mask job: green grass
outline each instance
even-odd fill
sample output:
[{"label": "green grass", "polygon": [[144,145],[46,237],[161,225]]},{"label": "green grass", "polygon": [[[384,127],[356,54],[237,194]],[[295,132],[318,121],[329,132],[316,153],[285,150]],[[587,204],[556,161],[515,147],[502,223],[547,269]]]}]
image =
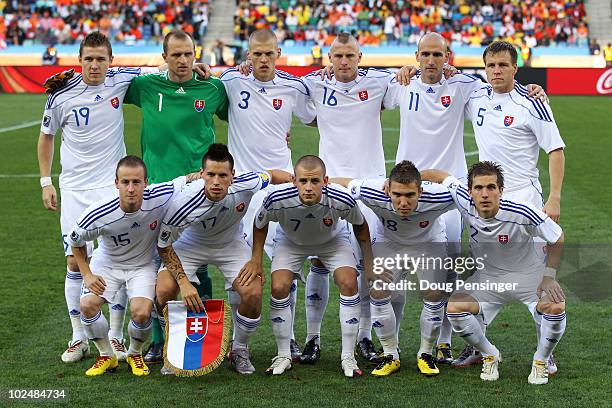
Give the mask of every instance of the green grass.
[{"label": "green grass", "polygon": [[[573,406],[610,406],[611,347],[609,338],[612,310],[610,299],[610,255],[612,247],[612,199],[610,191],[612,139],[609,127],[612,98],[599,97],[552,97],[552,104],[557,122],[568,147],[561,220],[569,247],[576,244],[593,244],[590,249],[567,248],[568,258],[559,276],[568,295],[568,329],[555,353],[561,371],[546,387],[529,386],[526,380],[536,343],[533,323],[525,307],[516,303],[505,308],[488,331],[488,335],[504,354],[500,381],[485,384],[478,378],[478,368],[459,370],[444,369],[438,378],[423,378],[416,373],[413,356],[418,348],[418,317],[421,307],[413,298],[408,302],[402,328],[403,367],[399,374],[382,380],[368,376],[352,381],[344,378],[339,371],[338,295],[334,286],[323,326],[323,353],[321,362],[313,367],[297,366],[282,378],[269,378],[262,374],[276,350],[268,318],[269,278],[267,282],[262,324],[251,342],[257,374],[243,378],[230,371],[225,364],[209,376],[187,379],[161,377],[156,364],[150,377],[139,379],[133,377],[124,363],[116,374],[90,379],[83,372],[93,363],[91,358],[73,365],[62,364],[58,356],[64,350],[70,329],[63,296],[65,268],[59,231],[59,214],[44,210],[41,203],[36,154],[37,126],[0,133],[0,150],[4,159],[0,162],[0,204],[3,209],[0,254],[1,261],[0,309],[3,313],[0,334],[1,357],[0,362],[0,405],[5,406],[7,389],[63,388],[72,406],[193,406],[253,407],[258,406],[430,406],[514,406],[543,405],[554,407]],[[44,97],[40,95],[0,95],[0,129],[41,118]],[[305,153],[317,153],[318,137],[316,130],[295,123],[291,140],[294,159]],[[387,160],[395,157],[399,123],[398,111],[383,113],[384,138]],[[130,153],[139,153],[140,112],[129,106],[125,112],[127,146]],[[303,290],[300,286],[296,332],[300,341],[305,334]],[[466,151],[476,150],[469,123],[465,139]],[[223,297],[220,275],[215,271],[213,275],[216,296]],[[226,124],[218,123],[218,140],[226,141]],[[540,159],[543,185],[547,186],[546,159]],[[455,354],[463,347],[462,340],[454,336]],[[53,173],[59,173],[57,149]],[[28,400],[23,406],[37,404]]]}]

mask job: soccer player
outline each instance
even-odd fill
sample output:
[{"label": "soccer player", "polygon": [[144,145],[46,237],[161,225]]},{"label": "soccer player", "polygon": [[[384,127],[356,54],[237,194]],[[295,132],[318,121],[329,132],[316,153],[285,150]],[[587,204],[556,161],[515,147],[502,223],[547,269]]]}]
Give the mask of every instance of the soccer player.
[{"label": "soccer player", "polygon": [[[40,172],[43,204],[48,210],[57,211],[57,193],[50,176],[53,159],[55,133],[61,128],[60,160],[62,168],[59,180],[61,192],[60,220],[62,237],[67,264],[65,283],[65,297],[72,327],[72,338],[62,356],[62,361],[69,363],[79,361],[89,353],[89,346],[81,323],[79,302],[82,280],[79,266],[73,256],[71,247],[66,239],[78,216],[92,203],[115,193],[115,165],[126,153],[123,136],[124,124],[122,110],[123,98],[131,81],[141,73],[157,71],[157,68],[109,68],[113,58],[111,44],[105,36],[98,32],[91,32],[81,43],[79,50],[79,61],[83,71],[69,80],[66,86],[49,95],[45,108],[37,147]],[[123,290],[110,308],[111,341],[116,352],[121,358],[125,359],[125,348],[123,344],[123,328],[126,298]],[[88,255],[94,246],[88,243]]]},{"label": "soccer player", "polygon": [[[400,108],[400,137],[395,163],[410,159],[419,169],[435,168],[444,170],[458,177],[462,182],[466,183],[467,169],[463,143],[464,125],[464,110],[472,93],[484,86],[483,82],[475,76],[459,73],[447,79],[444,75],[444,67],[450,57],[446,41],[440,34],[431,32],[425,35],[419,41],[416,56],[420,71],[408,86],[402,86],[394,78],[384,98],[384,106],[388,109]],[[461,252],[461,238],[462,226],[461,217],[457,209],[446,213],[442,216],[450,256],[457,257]],[[436,355],[438,363],[449,364],[453,361],[451,350],[451,325],[445,317],[437,347]],[[399,299],[395,309],[397,313],[396,320],[401,321],[403,307]],[[528,85],[533,93],[541,92],[542,99],[546,96],[538,85]],[[451,270],[448,277],[448,282],[453,282],[457,275]]]},{"label": "soccer player", "polygon": [[[141,145],[143,159],[149,170],[151,182],[157,183],[171,180],[177,176],[199,170],[202,157],[215,139],[215,132],[213,118],[215,114],[222,120],[227,120],[228,99],[224,87],[217,78],[200,79],[192,70],[195,59],[195,51],[193,39],[188,33],[181,31],[172,31],[164,38],[162,55],[168,66],[167,72],[139,77],[131,83],[125,98],[125,103],[135,104],[142,109]],[[163,344],[163,333],[158,324],[154,324],[152,343],[145,357],[146,362],[158,362],[162,360]],[[211,291],[206,264],[197,271],[200,283],[198,290],[202,296],[206,295],[211,296]]]},{"label": "soccer player", "polygon": [[201,173],[203,180],[193,183],[175,198],[163,221],[158,242],[158,251],[163,263],[157,279],[156,298],[158,310],[162,310],[168,301],[175,299],[179,290],[187,307],[194,311],[203,311],[203,303],[192,283],[199,283],[195,272],[201,264],[215,264],[225,276],[225,285],[233,311],[235,336],[232,345],[231,359],[236,371],[241,374],[252,374],[255,370],[251,362],[248,347],[249,338],[255,331],[260,321],[263,280],[240,272],[243,265],[250,259],[251,249],[245,239],[241,221],[254,194],[271,183],[283,183],[290,180],[290,174],[281,170],[270,170],[266,172],[249,172],[234,177],[234,159],[224,144],[213,144],[203,158]]},{"label": "soccer player", "polygon": [[[504,198],[529,203],[542,210],[555,222],[559,221],[561,192],[564,173],[564,143],[561,137],[548,103],[528,97],[527,90],[514,79],[517,69],[517,52],[512,44],[500,41],[491,44],[485,50],[483,56],[487,78],[490,85],[483,87],[472,94],[466,108],[466,115],[472,122],[481,161],[487,160],[500,164],[505,171],[505,182]],[[537,166],[540,148],[548,155],[549,193],[545,205],[543,201],[543,191],[539,181],[539,172]],[[540,258],[544,263],[544,250],[545,242],[536,237],[534,240],[539,249]],[[552,356],[548,363],[551,374],[557,373],[557,366]]]},{"label": "soccer player", "polygon": [[[331,182],[336,182],[348,188],[354,199],[359,199],[378,216],[372,247],[374,259],[378,263],[398,257],[423,260],[409,273],[417,275],[423,303],[420,319],[421,342],[417,357],[417,367],[422,374],[431,376],[439,374],[432,352],[439,335],[445,309],[445,294],[439,289],[446,280],[446,272],[439,263],[426,264],[431,260],[444,261],[447,257],[446,240],[442,218],[443,214],[456,208],[448,190],[439,184],[421,183],[420,173],[411,161],[401,161],[391,170],[388,182],[388,193],[383,193],[384,179],[372,179],[366,180],[343,178],[334,178]],[[384,359],[372,373],[376,376],[387,376],[399,370],[400,366],[396,314],[391,304],[392,296],[406,297],[405,291],[390,290],[383,280],[378,280],[370,290],[370,303],[373,326],[383,347]],[[392,277],[392,283],[397,284],[403,280],[405,271],[402,265],[395,265],[388,272]]]},{"label": "soccer player", "polygon": [[[250,34],[248,54],[252,68],[252,73],[243,76],[236,67],[224,71],[220,78],[224,85],[229,99],[229,112],[228,147],[235,160],[235,168],[238,173],[263,169],[282,169],[289,172],[293,172],[293,164],[289,147],[286,138],[291,128],[293,114],[305,124],[311,124],[315,118],[314,108],[307,88],[302,79],[293,76],[283,71],[275,69],[277,59],[281,52],[274,33],[267,29],[259,29]],[[255,194],[243,220],[246,227],[247,240],[252,243],[252,227],[256,212],[262,203],[267,191],[263,190]],[[272,258],[273,239],[275,235],[276,222],[269,225],[266,249],[268,256]],[[295,362],[301,353],[292,331],[291,350]],[[295,301],[297,293],[297,282],[295,280],[291,295],[293,321],[295,314]]]},{"label": "soccer player", "polygon": [[[179,177],[172,182],[147,186],[147,167],[139,157],[126,156],[117,163],[115,185],[118,192],[118,198],[116,192],[93,204],[84,211],[66,239],[83,276],[83,285],[80,302],[81,320],[87,335],[95,344],[100,353],[94,365],[86,372],[86,376],[97,376],[116,369],[119,363],[108,337],[109,325],[101,310],[101,306],[112,301],[122,287],[126,286],[130,304],[131,320],[128,327],[130,339],[127,361],[134,375],[145,376],[150,374],[141,354],[143,343],[149,338],[151,327],[151,313],[155,291],[156,270],[153,260],[154,249],[162,219],[172,198],[186,184],[186,177]],[[90,264],[88,265],[86,243],[99,239],[99,247],[95,250]]]},{"label": "soccer player", "polygon": [[[480,378],[487,381],[498,380],[499,374],[500,351],[485,337],[479,319],[489,324],[505,304],[517,299],[528,307],[541,331],[528,380],[529,384],[547,384],[549,372],[548,361],[566,329],[565,298],[562,290],[555,278],[561,255],[564,236],[560,227],[547,215],[529,202],[501,199],[504,189],[504,175],[499,165],[488,161],[475,163],[469,170],[467,189],[454,177],[445,172],[437,170],[422,172],[423,179],[441,183],[448,188],[470,231],[470,248],[473,256],[484,265],[465,281],[463,289],[456,290],[449,300],[447,313],[454,330],[468,343],[482,353],[484,361]],[[547,251],[546,267],[543,263],[533,242],[534,236],[546,241]]]},{"label": "soccer player", "polygon": [[340,321],[342,337],[341,367],[346,377],[358,376],[362,374],[353,355],[358,330],[360,307],[357,279],[356,261],[348,237],[347,224],[340,219],[352,223],[364,257],[364,265],[371,278],[372,256],[368,226],[356,203],[345,188],[329,184],[324,162],[317,156],[304,156],[296,162],[292,183],[279,186],[269,193],[258,213],[255,223],[252,256],[241,272],[248,276],[263,274],[263,249],[267,232],[267,224],[272,221],[278,222],[271,272],[272,277],[270,307],[270,317],[277,344],[278,353],[267,370],[267,374],[279,375],[291,368],[290,340],[291,328],[291,318],[289,294],[292,281],[296,276],[303,279],[302,266],[307,256],[316,255],[334,274],[334,279],[340,290]]}]

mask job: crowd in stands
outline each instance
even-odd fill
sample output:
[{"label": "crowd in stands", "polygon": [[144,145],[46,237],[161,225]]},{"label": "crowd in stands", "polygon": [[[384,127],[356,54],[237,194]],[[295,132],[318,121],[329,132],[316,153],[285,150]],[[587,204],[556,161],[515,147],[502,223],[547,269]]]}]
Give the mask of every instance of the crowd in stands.
[{"label": "crowd in stands", "polygon": [[254,29],[267,28],[273,29],[284,45],[300,45],[311,46],[315,44],[330,45],[338,32],[347,31],[357,36],[362,45],[400,45],[415,44],[422,35],[429,31],[440,32],[452,46],[485,46],[497,38],[503,38],[517,44],[525,44],[531,48],[535,46],[588,46],[588,29],[583,0],[384,0],[241,0],[235,15],[235,39],[244,40]]},{"label": "crowd in stands", "polygon": [[0,42],[9,45],[22,45],[26,43],[53,45],[58,44],[78,44],[90,31],[99,30],[103,32],[116,43],[131,45],[159,43],[167,33],[176,28],[189,32],[198,40],[203,37],[207,29],[212,0],[170,1],[158,0],[0,0]]}]

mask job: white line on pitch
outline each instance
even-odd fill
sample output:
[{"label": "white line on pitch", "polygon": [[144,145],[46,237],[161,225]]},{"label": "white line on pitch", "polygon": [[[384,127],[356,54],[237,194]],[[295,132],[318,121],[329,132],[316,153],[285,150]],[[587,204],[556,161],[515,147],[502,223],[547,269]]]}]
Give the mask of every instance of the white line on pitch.
[{"label": "white line on pitch", "polygon": [[0,128],[0,133],[10,132],[10,131],[22,129],[32,127],[38,124],[41,124],[39,120],[35,121],[25,122],[23,123],[3,128]]}]

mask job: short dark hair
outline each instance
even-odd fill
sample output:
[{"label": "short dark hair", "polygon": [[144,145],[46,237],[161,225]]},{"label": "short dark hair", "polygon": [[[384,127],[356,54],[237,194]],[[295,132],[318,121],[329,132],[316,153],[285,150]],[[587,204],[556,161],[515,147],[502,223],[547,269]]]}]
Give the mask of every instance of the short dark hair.
[{"label": "short dark hair", "polygon": [[142,159],[133,155],[129,155],[124,157],[117,163],[116,172],[116,179],[118,179],[118,172],[119,168],[123,166],[130,167],[142,167],[144,170],[144,176],[147,180],[147,169],[146,165]]},{"label": "short dark hair", "polygon": [[180,40],[183,40],[190,39],[193,45],[195,51],[195,42],[192,36],[192,35],[187,32],[180,30],[172,30],[172,31],[168,33],[165,37],[163,41],[163,52],[167,54],[168,44],[170,39],[174,37]]},{"label": "short dark hair", "polygon": [[108,38],[102,33],[98,31],[95,31],[90,33],[81,41],[79,49],[79,56],[83,55],[82,54],[83,47],[106,47],[110,56],[112,56],[112,47],[110,42]]},{"label": "short dark hair", "polygon": [[421,177],[420,173],[416,167],[412,162],[407,160],[404,160],[394,166],[391,171],[389,177],[389,184],[392,182],[396,182],[404,185],[415,183],[419,188],[421,185]]},{"label": "short dark hair", "polygon": [[483,60],[486,67],[486,56],[489,54],[497,54],[503,52],[509,52],[513,66],[517,64],[518,55],[516,49],[513,44],[506,41],[496,41],[487,46],[483,54]]},{"label": "short dark hair", "polygon": [[202,162],[202,168],[205,168],[206,162],[208,160],[219,162],[229,162],[231,170],[234,168],[234,159],[228,149],[227,145],[220,143],[215,143],[210,146],[208,150],[203,157]]},{"label": "short dark hair", "polygon": [[497,185],[500,190],[504,188],[504,179],[502,167],[498,164],[490,161],[481,161],[474,164],[469,168],[468,173],[468,188],[471,189],[472,187],[474,178],[478,176],[495,175],[497,178]]},{"label": "short dark hair", "polygon": [[315,155],[305,155],[298,159],[294,167],[294,175],[297,168],[302,167],[308,170],[313,170],[320,167],[323,171],[324,176],[326,173],[326,167],[322,159]]}]

